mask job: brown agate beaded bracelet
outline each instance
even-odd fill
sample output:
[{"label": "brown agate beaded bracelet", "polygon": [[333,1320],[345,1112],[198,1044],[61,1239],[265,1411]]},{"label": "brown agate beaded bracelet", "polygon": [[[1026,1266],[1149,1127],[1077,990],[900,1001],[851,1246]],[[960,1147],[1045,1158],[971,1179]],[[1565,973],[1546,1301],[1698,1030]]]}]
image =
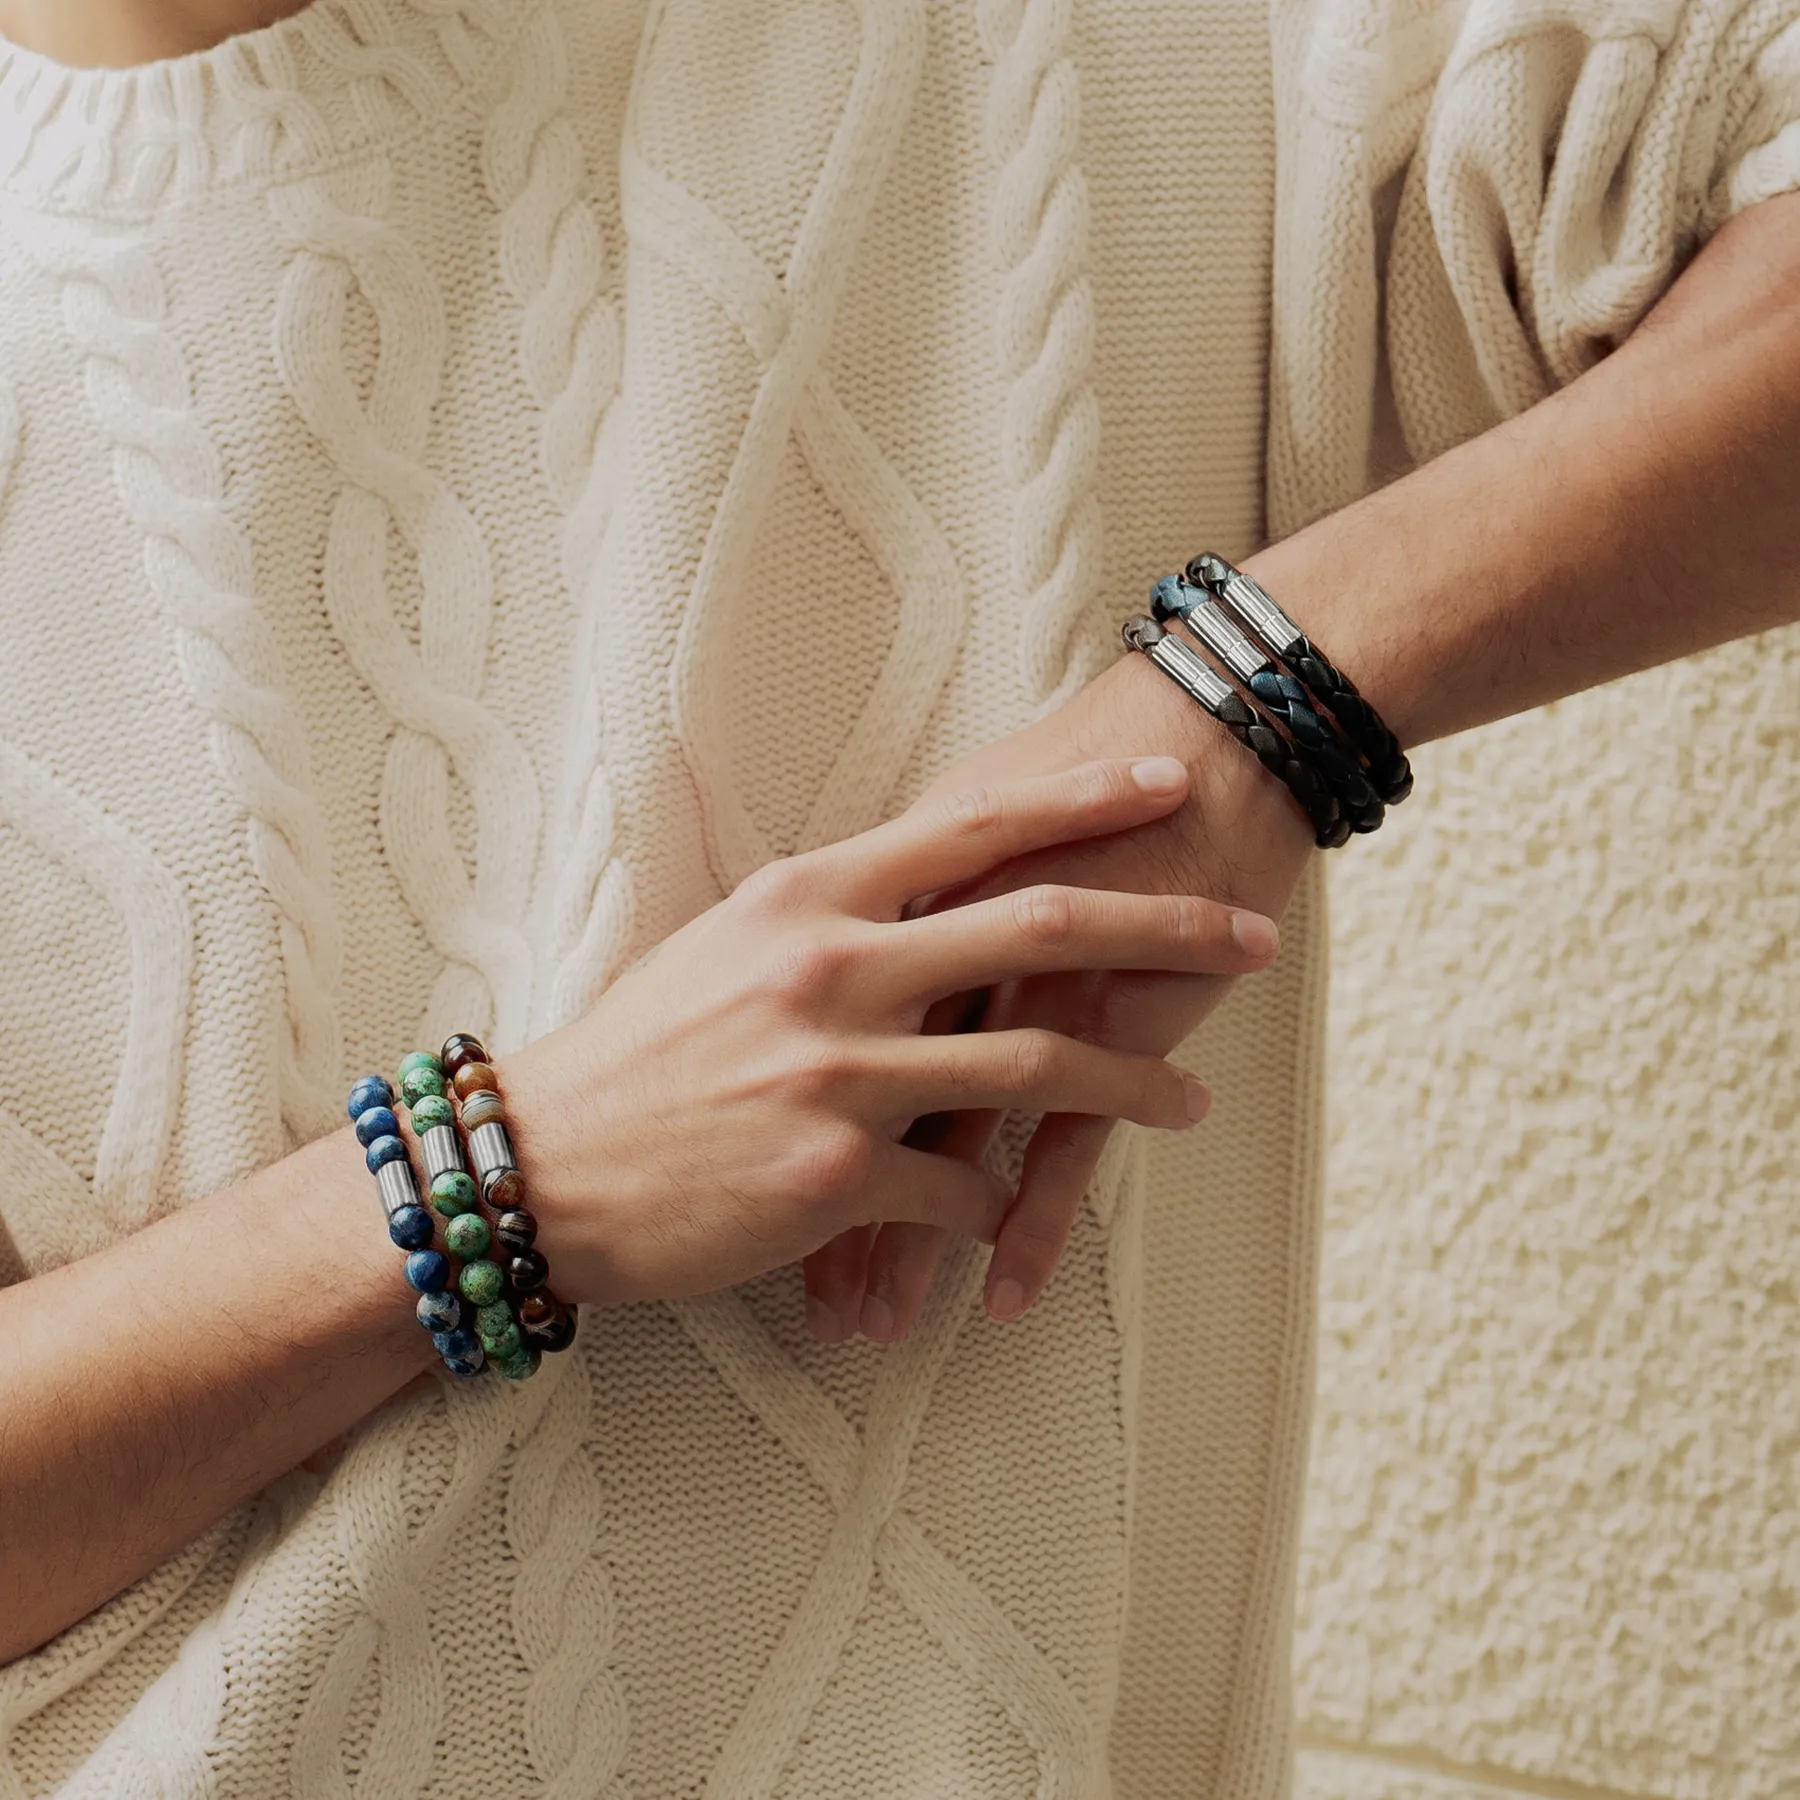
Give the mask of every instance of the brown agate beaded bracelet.
[{"label": "brown agate beaded bracelet", "polygon": [[[549,1265],[535,1245],[538,1224],[527,1203],[527,1191],[506,1130],[499,1080],[479,1039],[468,1033],[456,1033],[444,1042],[440,1059],[449,1083],[483,1202],[494,1215],[492,1233],[505,1278],[505,1299],[525,1351],[555,1353],[566,1350],[575,1339],[578,1311],[549,1292]],[[505,1342],[504,1331],[494,1334]]]}]

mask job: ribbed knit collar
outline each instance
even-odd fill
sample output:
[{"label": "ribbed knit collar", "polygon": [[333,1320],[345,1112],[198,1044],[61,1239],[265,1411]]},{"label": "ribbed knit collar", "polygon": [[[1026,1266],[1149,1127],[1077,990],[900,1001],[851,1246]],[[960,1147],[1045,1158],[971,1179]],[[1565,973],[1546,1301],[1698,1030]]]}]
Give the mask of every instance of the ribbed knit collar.
[{"label": "ribbed knit collar", "polygon": [[295,15],[197,54],[124,69],[71,69],[0,40],[0,192],[70,213],[132,216],[216,186],[290,177],[365,149],[437,112],[487,75],[531,0],[317,0]]}]

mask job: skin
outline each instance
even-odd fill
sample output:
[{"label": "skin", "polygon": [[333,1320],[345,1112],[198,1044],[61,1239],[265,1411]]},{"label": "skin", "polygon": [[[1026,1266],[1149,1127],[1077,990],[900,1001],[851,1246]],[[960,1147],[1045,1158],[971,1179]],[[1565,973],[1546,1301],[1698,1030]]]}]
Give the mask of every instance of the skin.
[{"label": "skin", "polygon": [[[898,1142],[918,1114],[949,1108],[1098,1106],[1148,1126],[1183,1130],[1205,1115],[1205,1087],[1161,1058],[1089,1045],[1043,1028],[956,1037],[920,1035],[927,1009],[949,992],[1043,974],[1117,967],[1232,975],[1265,966],[1277,948],[1273,923],[1208,900],[1034,884],[949,913],[903,918],[917,898],[1072,837],[1129,832],[1183,803],[1188,772],[1174,758],[1122,759],[939,796],[873,832],[772,868],[678,932],[575,1023],[495,1066],[558,1294],[580,1304],[667,1298],[718,1288],[800,1259],[836,1235],[894,1220],[991,1240],[1013,1197],[1004,1183],[966,1162]],[[333,1439],[434,1364],[355,1138],[348,1127],[92,1256],[0,1292],[0,1663],[38,1646],[172,1553],[232,1506]]]},{"label": "skin", "polygon": [[[1720,232],[1617,353],[1540,406],[1247,561],[1248,566],[1346,670],[1411,746],[1800,616],[1800,196],[1764,201]],[[13,1367],[0,1415],[0,1660],[43,1641],[396,1391],[428,1360],[385,1243],[368,1229],[368,1181],[341,1133],[87,1261],[0,1294],[0,1331]],[[1071,1112],[1040,1061],[1045,1112],[1015,1196],[1004,1203],[970,1168],[994,1128],[992,1069],[972,1063],[957,1111],[913,1081],[821,1149],[806,1193],[830,1239],[806,1257],[810,1325],[819,1336],[898,1337],[916,1314],[948,1228],[997,1236],[986,1297],[996,1317],[1018,1317],[1048,1281],[1110,1124]],[[1017,856],[983,880],[934,880],[941,906],[1046,883],[1151,895],[1205,894],[1261,914],[1280,914],[1311,851],[1307,831],[1285,793],[1141,658],[1126,658],[1056,715],[959,763],[935,792],[987,792],[1096,759],[1163,750],[1188,765],[1187,797],[1150,821]],[[801,1251],[804,1221],[773,1203],[786,1169],[741,1081],[720,1091],[755,1181],[747,1211],[716,1149],[698,1166],[686,1135],[671,1167],[666,1216],[652,1209],[659,1130],[648,1108],[634,1131],[622,1119],[650,1090],[561,1033],[502,1069],[523,1157],[544,1170],[545,1246],[599,1299],[749,1272],[758,1205],[772,1206],[767,1267]],[[994,1034],[1034,1028],[1159,1059],[1225,994],[1235,971],[1083,975],[1064,961],[996,988],[983,1023]],[[926,985],[856,1034],[843,1028],[844,971],[787,957],[801,987],[773,1009],[767,991],[696,997],[684,1029],[729,1040],[737,1003],[783,1018],[805,1079],[775,1104],[815,1127],[835,1097],[867,1105],[873,1038],[902,1039],[910,1013],[941,1029],[968,1010],[958,995],[930,1007]],[[296,8],[234,1],[0,0],[0,32],[68,63],[124,63],[186,52]],[[901,920],[771,879],[751,884],[742,929],[780,935],[784,907],[836,906],[844,928],[897,930]],[[931,1162],[938,1199],[922,1204],[889,1133],[912,1104],[929,1112],[908,1138]],[[615,1267],[601,1246],[626,1220],[604,1217],[602,1168],[642,1227]],[[304,1260],[317,1276],[303,1320],[269,1306]],[[635,1028],[672,1057],[639,985]],[[874,1191],[905,1210],[875,1223]]]},{"label": "skin", "polygon": [[[1247,560],[1244,565],[1353,679],[1409,747],[1800,617],[1800,201],[1788,194],[1751,207],[1714,236],[1622,347],[1539,405]],[[1061,879],[1214,895],[1279,917],[1307,858],[1308,835],[1285,792],[1143,658],[1129,655],[1050,719],[959,762],[943,779],[960,784],[1152,743],[1189,761],[1195,779],[1187,807],[1125,841],[1023,860],[1005,880]],[[1018,1317],[1048,1281],[1109,1129],[1104,1120],[1047,1118],[1032,1141],[1018,1201],[1000,1233],[988,1275],[987,1304],[996,1318]],[[897,1227],[839,1241],[809,1262],[808,1279],[824,1334],[893,1339],[907,1330],[926,1289],[941,1246],[929,1231]],[[1095,1040],[1166,1053],[1224,996],[1222,981],[1141,979],[1087,984],[1045,983],[1008,996],[999,1023],[1052,1022]],[[993,1130],[993,1120],[929,1121],[932,1142],[977,1156]]]}]

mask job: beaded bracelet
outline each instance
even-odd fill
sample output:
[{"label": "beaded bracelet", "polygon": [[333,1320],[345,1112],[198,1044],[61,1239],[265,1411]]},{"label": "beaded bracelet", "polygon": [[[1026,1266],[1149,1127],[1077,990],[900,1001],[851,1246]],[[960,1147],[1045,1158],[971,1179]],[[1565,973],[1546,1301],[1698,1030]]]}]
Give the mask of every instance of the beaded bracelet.
[{"label": "beaded bracelet", "polygon": [[1338,803],[1351,832],[1371,833],[1382,823],[1385,806],[1333,724],[1310,707],[1306,690],[1291,676],[1276,669],[1271,656],[1251,643],[1211,597],[1209,590],[1172,575],[1157,581],[1152,591],[1152,609],[1159,623],[1179,619],[1283,727],[1297,751],[1319,771]]},{"label": "beaded bracelet", "polygon": [[1336,799],[1317,770],[1295,756],[1291,744],[1265,715],[1238,695],[1231,685],[1190,647],[1152,618],[1140,616],[1127,620],[1122,632],[1126,644],[1142,653],[1253,752],[1264,767],[1284,782],[1310,819],[1318,847],[1335,848],[1348,840],[1351,828]]},{"label": "beaded bracelet", "polygon": [[494,1215],[493,1238],[507,1254],[505,1273],[508,1292],[525,1346],[533,1352],[561,1353],[573,1342],[578,1322],[577,1309],[560,1301],[548,1290],[549,1270],[546,1259],[535,1247],[537,1223],[528,1207],[525,1181],[518,1168],[506,1126],[498,1079],[478,1038],[459,1032],[444,1042],[440,1066],[449,1075],[469,1153],[483,1199]]},{"label": "beaded bracelet", "polygon": [[449,1289],[452,1268],[448,1256],[434,1247],[435,1230],[431,1214],[421,1205],[418,1185],[393,1107],[394,1091],[380,1075],[364,1076],[353,1085],[346,1105],[386,1214],[390,1239],[407,1252],[404,1277],[419,1296],[415,1312],[420,1325],[429,1331],[447,1369],[458,1375],[478,1374],[485,1364],[481,1345],[466,1327],[463,1300]]},{"label": "beaded bracelet", "polygon": [[490,1255],[493,1231],[481,1208],[477,1185],[465,1165],[463,1144],[441,1061],[429,1052],[415,1051],[403,1058],[398,1069],[402,1100],[410,1106],[414,1128],[424,1153],[431,1204],[445,1219],[446,1247],[464,1260],[457,1277],[458,1294],[473,1312],[474,1324],[466,1335],[489,1365],[507,1379],[525,1380],[537,1371],[539,1359],[519,1335],[514,1309],[507,1296],[507,1273]]},{"label": "beaded bracelet", "polygon": [[1366,764],[1368,779],[1382,801],[1389,805],[1399,804],[1412,792],[1413,774],[1396,736],[1350,680],[1316,649],[1301,629],[1266,592],[1257,581],[1215,553],[1205,551],[1187,564],[1186,581],[1209,592],[1237,617],[1281,664],[1317,705],[1327,711]]}]

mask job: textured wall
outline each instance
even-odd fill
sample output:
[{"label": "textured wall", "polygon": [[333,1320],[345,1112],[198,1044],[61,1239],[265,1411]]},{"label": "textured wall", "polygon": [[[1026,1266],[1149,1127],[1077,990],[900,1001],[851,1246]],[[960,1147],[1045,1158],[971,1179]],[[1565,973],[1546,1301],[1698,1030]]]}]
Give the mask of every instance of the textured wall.
[{"label": "textured wall", "polygon": [[1800,697],[1800,629],[1730,647],[1426,751],[1416,801],[1334,865],[1333,1139],[1317,1419],[1298,1640],[1303,1800],[1471,1800],[1496,1794],[1654,1796],[1741,1800],[1800,1794]]}]

